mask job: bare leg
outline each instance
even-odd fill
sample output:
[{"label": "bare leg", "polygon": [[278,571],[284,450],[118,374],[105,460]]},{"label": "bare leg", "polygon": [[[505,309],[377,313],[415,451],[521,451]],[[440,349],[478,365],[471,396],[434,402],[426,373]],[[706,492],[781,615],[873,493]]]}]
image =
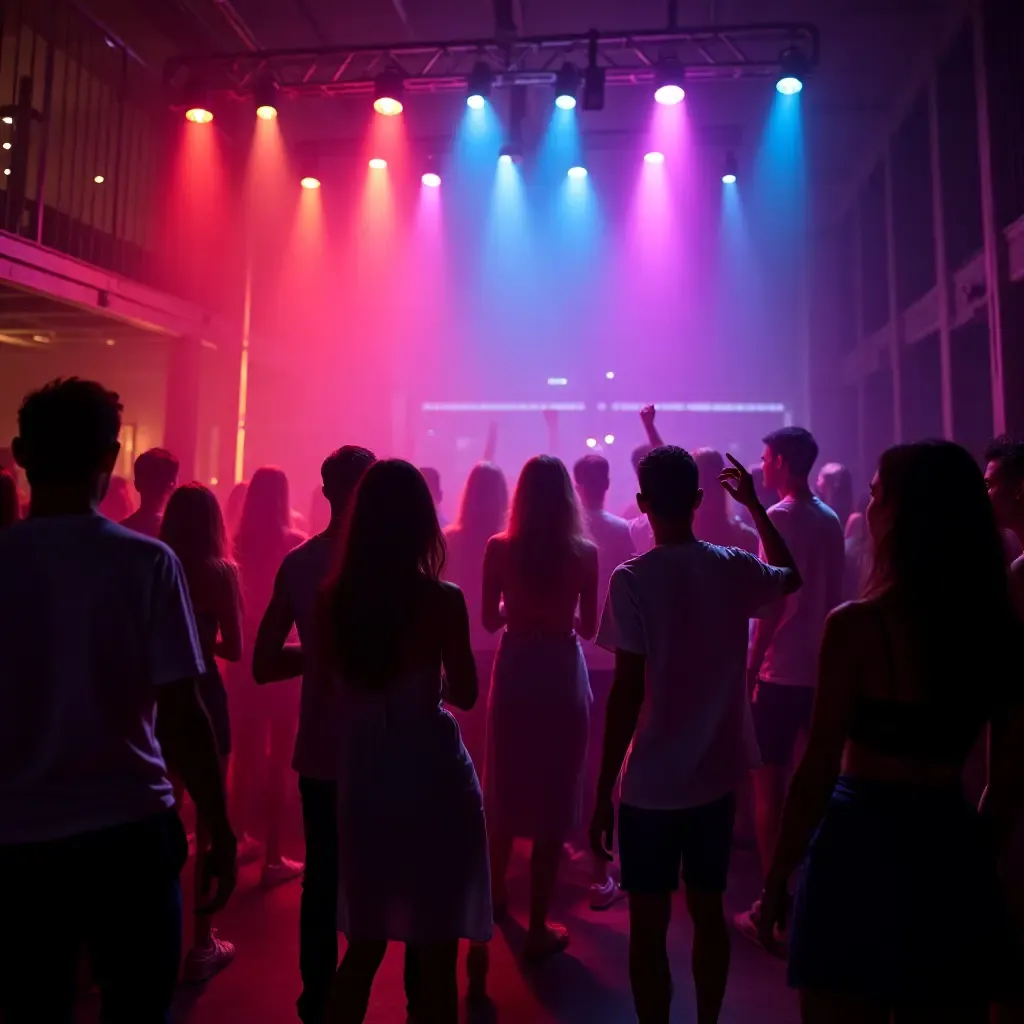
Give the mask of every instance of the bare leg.
[{"label": "bare leg", "polygon": [[803,1024],[890,1024],[890,1008],[865,998],[849,994],[812,990],[800,990],[801,1018]]},{"label": "bare leg", "polygon": [[387,942],[358,942],[349,945],[336,972],[331,995],[331,1001],[326,1020],[331,1024],[362,1024],[366,1014],[373,981],[387,950]]},{"label": "bare leg", "polygon": [[417,1021],[423,1024],[458,1024],[458,994],[457,977],[458,941],[451,942],[426,944],[415,947],[416,957],[420,967],[418,1013]]},{"label": "bare leg", "polygon": [[547,932],[547,921],[564,847],[562,841],[534,840],[530,864],[530,902],[529,933],[533,936],[541,936]]},{"label": "bare leg", "polygon": [[667,932],[671,916],[671,894],[667,892],[658,894],[629,893],[630,928],[629,949],[629,969],[632,992],[639,1024],[668,1024],[672,994],[672,982],[667,950]]},{"label": "bare leg", "polygon": [[755,800],[755,826],[757,842],[763,872],[767,874],[774,851],[785,793],[786,773],[785,769],[775,766],[764,766],[753,771],[753,784]]},{"label": "bare leg", "polygon": [[686,888],[686,900],[694,930],[692,954],[692,970],[696,992],[698,1024],[717,1024],[724,997],[730,962],[730,946],[721,893],[701,891]]},{"label": "bare leg", "polygon": [[266,820],[266,839],[265,862],[269,865],[281,863],[280,835],[291,751],[294,739],[293,719],[288,714],[274,714],[270,723],[269,753],[267,759]]},{"label": "bare leg", "polygon": [[[194,867],[194,892],[195,906],[200,906],[207,902],[210,894],[203,891],[202,873],[203,867],[209,844],[209,833],[204,822],[197,818],[196,831],[196,859]],[[212,929],[212,916],[207,914],[193,914],[193,947],[204,948],[209,945]],[[227,779],[229,764],[229,756],[221,756],[220,763],[222,781]]]},{"label": "bare leg", "polygon": [[507,873],[513,846],[513,837],[492,833],[489,838],[489,844],[492,892],[492,901],[496,915],[507,909]]}]

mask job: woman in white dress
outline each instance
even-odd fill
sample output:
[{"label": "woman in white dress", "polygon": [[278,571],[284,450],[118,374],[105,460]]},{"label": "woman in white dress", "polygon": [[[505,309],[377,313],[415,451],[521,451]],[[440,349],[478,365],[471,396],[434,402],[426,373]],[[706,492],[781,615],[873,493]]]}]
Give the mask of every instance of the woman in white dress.
[{"label": "woman in white dress", "polygon": [[426,1024],[455,1024],[458,1011],[456,965],[459,938],[486,942],[491,933],[490,881],[481,791],[475,770],[462,742],[457,723],[441,704],[442,698],[456,707],[471,709],[478,692],[465,600],[457,586],[440,581],[445,549],[432,497],[417,468],[400,460],[385,460],[370,467],[355,494],[337,575],[325,590],[322,605],[323,656],[330,659],[339,707],[338,786],[339,883],[338,925],[349,945],[337,972],[330,1019],[338,1024],[363,1021],[373,980],[390,940],[413,946],[418,974],[417,1012]]},{"label": "woman in white dress", "polygon": [[577,635],[590,640],[596,629],[598,562],[596,546],[585,538],[573,485],[562,462],[546,454],[529,459],[521,472],[513,499],[508,532],[492,537],[486,549],[483,579],[483,620],[489,630],[504,629],[495,661],[488,704],[488,725],[484,780],[495,906],[499,913],[506,905],[505,879],[514,838],[532,839],[531,892],[526,956],[537,959],[565,948],[569,941],[566,929],[547,920],[564,844],[580,824],[592,697],[585,660]]}]

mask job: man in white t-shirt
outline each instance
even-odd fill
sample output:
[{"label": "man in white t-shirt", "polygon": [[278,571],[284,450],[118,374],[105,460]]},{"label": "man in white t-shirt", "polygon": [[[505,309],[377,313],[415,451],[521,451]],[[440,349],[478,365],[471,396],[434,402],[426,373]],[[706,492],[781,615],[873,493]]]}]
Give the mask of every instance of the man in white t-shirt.
[{"label": "man in white t-shirt", "polygon": [[[278,572],[273,594],[259,627],[254,650],[253,672],[256,683],[267,684],[301,676],[300,716],[292,767],[298,772],[306,847],[306,855],[300,911],[300,970],[304,989],[298,1001],[299,1017],[305,1022],[323,1021],[330,988],[338,962],[338,942],[336,924],[338,869],[336,786],[337,729],[334,722],[330,680],[319,677],[317,662],[308,652],[313,651],[317,597],[330,569],[351,497],[375,457],[367,448],[345,445],[329,455],[321,465],[322,489],[332,511],[327,530],[313,537],[286,555]],[[297,628],[299,644],[287,643],[293,627]]]},{"label": "man in white t-shirt", "polygon": [[220,880],[206,913],[222,907],[234,887],[236,843],[227,819],[216,741],[195,685],[205,669],[181,565],[167,546],[110,522],[96,512],[116,463],[122,408],[117,396],[95,383],[73,378],[54,382],[27,397],[20,410],[14,453],[26,473],[32,492],[30,518],[0,533],[0,1009],[6,1024],[71,1020],[80,950],[87,946],[103,996],[102,1019],[117,1024],[166,1021],[175,986],[182,941],[180,871],[187,857],[187,841],[175,810],[167,764],[181,777],[209,830],[208,881]]},{"label": "man in white t-shirt", "polygon": [[653,450],[640,464],[638,503],[654,529],[656,546],[614,570],[597,642],[616,653],[615,678],[608,706],[603,758],[590,837],[595,853],[609,855],[614,819],[612,790],[622,769],[619,845],[623,886],[630,900],[630,974],[639,1021],[668,1021],[672,988],[666,946],[672,896],[682,875],[694,928],[693,966],[699,1022],[717,1021],[728,975],[729,940],[722,902],[729,867],[737,792],[756,757],[745,684],[748,621],[760,608],[800,587],[800,578],[788,549],[756,497],[750,475],[733,459],[721,482],[752,513],[770,565],[741,550],[697,542],[692,531],[693,515],[701,500],[696,462],[684,449],[670,446]]},{"label": "man in white t-shirt", "polygon": [[[610,465],[602,455],[590,454],[579,459],[573,466],[573,475],[582,510],[586,533],[598,548],[598,595],[607,595],[611,574],[616,567],[633,557],[635,551],[627,521],[611,514],[605,508],[606,496],[610,486]],[[600,763],[600,740],[614,669],[614,654],[591,642],[583,642],[593,698],[591,713],[591,737],[588,745],[587,774],[588,790],[596,784]],[[608,862],[603,858],[598,858],[591,887],[590,902],[592,909],[606,909],[622,896],[615,880],[610,876]]]},{"label": "man in white t-shirt", "polygon": [[[808,477],[818,457],[818,446],[810,432],[800,427],[784,427],[765,436],[762,466],[764,488],[777,492],[781,500],[768,510],[768,515],[794,555],[804,587],[765,611],[756,624],[748,658],[748,685],[751,693],[753,718],[762,764],[753,774],[756,835],[763,868],[767,872],[773,854],[788,781],[796,759],[798,743],[809,729],[817,681],[819,649],[827,615],[843,601],[846,570],[844,531],[835,513],[812,493]],[[757,903],[734,919],[737,926],[747,937],[756,937]]]}]

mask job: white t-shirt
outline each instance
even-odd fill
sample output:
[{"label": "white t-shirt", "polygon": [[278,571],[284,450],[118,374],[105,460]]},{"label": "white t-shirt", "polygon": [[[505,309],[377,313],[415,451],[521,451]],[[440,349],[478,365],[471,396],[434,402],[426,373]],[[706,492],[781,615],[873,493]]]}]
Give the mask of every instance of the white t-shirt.
[{"label": "white t-shirt", "polygon": [[638,554],[642,554],[652,549],[655,545],[653,530],[646,515],[642,514],[628,521],[628,526],[634,548]]},{"label": "white t-shirt", "polygon": [[51,840],[143,819],[173,806],[173,792],[154,730],[156,687],[201,676],[204,666],[187,588],[179,561],[166,545],[113,523],[97,514],[29,519],[0,532],[0,844]]},{"label": "white t-shirt", "polygon": [[305,654],[301,688],[299,721],[292,766],[300,775],[318,779],[334,779],[336,775],[337,739],[334,696],[330,676],[322,677],[315,656],[315,618],[318,593],[331,565],[331,559],[335,538],[326,534],[318,534],[286,554],[280,569],[280,576],[294,612],[296,629]]},{"label": "white t-shirt", "polygon": [[815,496],[801,500],[786,498],[768,510],[768,515],[787,544],[803,580],[802,588],[785,597],[781,618],[763,660],[759,676],[763,681],[786,685],[815,686],[817,681],[818,657],[825,621],[829,613],[843,601],[846,576],[846,562],[844,532],[835,513]]},{"label": "white t-shirt", "polygon": [[622,802],[644,809],[684,809],[711,803],[735,789],[758,760],[746,690],[747,620],[782,593],[786,572],[766,565],[745,551],[697,542],[658,546],[620,566],[613,574],[597,642],[610,650],[620,649],[646,657],[645,694],[636,731],[622,774]]},{"label": "white t-shirt", "polygon": [[[602,509],[583,509],[584,524],[588,535],[598,548],[598,590],[599,600],[603,600],[607,594],[611,575],[615,568],[634,556],[635,550],[627,521]],[[614,667],[614,655],[594,643],[584,643],[584,650],[589,668],[610,669]]]}]

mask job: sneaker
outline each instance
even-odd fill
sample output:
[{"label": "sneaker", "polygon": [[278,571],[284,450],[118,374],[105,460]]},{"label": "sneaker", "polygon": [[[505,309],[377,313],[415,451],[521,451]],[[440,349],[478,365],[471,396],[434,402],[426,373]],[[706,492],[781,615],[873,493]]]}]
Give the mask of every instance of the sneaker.
[{"label": "sneaker", "polygon": [[590,888],[590,909],[598,911],[607,909],[625,897],[625,894],[613,878],[609,878],[603,883],[593,883]]},{"label": "sneaker", "polygon": [[531,961],[538,961],[563,951],[568,947],[570,940],[568,929],[559,924],[549,923],[542,932],[537,934],[528,934],[524,946],[524,957]]},{"label": "sneaker", "polygon": [[265,864],[262,870],[261,883],[264,887],[271,887],[286,883],[302,875],[304,868],[304,863],[283,857],[274,864]]},{"label": "sneaker", "polygon": [[237,863],[239,866],[251,863],[258,860],[262,857],[263,849],[263,844],[248,833],[244,833],[237,843]]},{"label": "sneaker", "polygon": [[192,947],[185,956],[183,975],[184,981],[194,984],[205,982],[231,963],[235,957],[236,951],[234,944],[218,938],[215,930],[212,930],[208,944],[202,947]]}]

